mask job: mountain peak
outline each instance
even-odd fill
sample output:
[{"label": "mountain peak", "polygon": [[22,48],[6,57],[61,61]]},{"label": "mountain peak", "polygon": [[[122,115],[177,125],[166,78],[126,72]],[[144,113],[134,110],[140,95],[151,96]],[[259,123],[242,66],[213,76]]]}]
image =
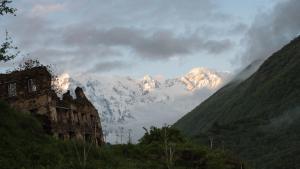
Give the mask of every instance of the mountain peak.
[{"label": "mountain peak", "polygon": [[223,80],[224,78],[218,73],[217,72],[207,68],[201,67],[197,67],[199,68],[194,68],[190,71],[184,76],[180,79],[187,87],[187,89],[191,91],[197,89],[202,88],[215,89],[219,87],[224,82]]},{"label": "mountain peak", "polygon": [[69,89],[70,83],[70,75],[68,73],[64,73],[60,75],[55,79],[57,80],[53,82],[53,85],[55,85],[57,89],[62,90],[60,91],[65,92]]},{"label": "mountain peak", "polygon": [[144,91],[148,92],[154,90],[152,89],[158,88],[160,84],[157,80],[153,79],[150,75],[146,75],[143,77],[143,81],[142,79],[141,83],[143,87],[143,91]]},{"label": "mountain peak", "polygon": [[191,69],[188,74],[200,74],[210,72],[214,72],[214,71],[208,68],[202,67],[196,67],[192,69]]},{"label": "mountain peak", "polygon": [[148,75],[146,75],[143,77],[143,81],[152,81],[153,80],[152,76]]},{"label": "mountain peak", "polygon": [[[177,122],[174,126],[180,129],[187,135],[192,137],[196,135],[199,142],[207,140],[206,136],[209,135],[214,138],[215,143],[225,142],[228,149],[232,149],[234,153],[241,155],[246,160],[251,161],[254,168],[260,168],[264,169],[275,168],[285,168],[290,164],[300,161],[299,150],[299,146],[291,146],[291,140],[293,140],[293,145],[299,144],[300,136],[299,128],[300,120],[299,116],[300,96],[300,90],[299,86],[300,82],[300,39],[299,37],[276,52],[261,64],[260,61],[249,66],[243,71],[237,75],[239,80],[235,80],[236,78],[194,109]],[[259,139],[252,139],[258,137],[259,132]],[[252,75],[252,70],[256,70]],[[278,159],[283,159],[279,162],[278,163]]]}]

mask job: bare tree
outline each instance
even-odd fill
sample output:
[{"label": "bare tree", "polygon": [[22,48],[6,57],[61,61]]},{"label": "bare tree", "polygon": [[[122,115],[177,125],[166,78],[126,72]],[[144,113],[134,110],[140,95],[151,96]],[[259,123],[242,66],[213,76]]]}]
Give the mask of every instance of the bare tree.
[{"label": "bare tree", "polygon": [[209,138],[210,144],[210,148],[213,149],[213,143],[214,139],[211,135]]},{"label": "bare tree", "polygon": [[244,169],[244,165],[242,161],[240,163],[240,169]]},{"label": "bare tree", "polygon": [[107,129],[106,125],[103,125],[102,128],[103,128],[103,132],[104,142],[107,142],[107,137],[109,133],[109,131]]},{"label": "bare tree", "polygon": [[[86,132],[85,128],[83,134],[82,138],[82,142],[81,143],[82,149],[79,149],[77,145],[77,142],[73,141],[73,143],[75,150],[78,162],[79,162],[80,167],[82,167],[82,169],[86,169],[87,165],[88,158],[92,147],[95,145],[96,146],[98,146],[97,133],[97,122],[96,124],[95,122],[93,131],[94,136],[90,136],[90,137],[91,138],[86,138]],[[91,137],[94,137],[94,139],[92,138]]]},{"label": "bare tree", "polygon": [[174,142],[174,144],[170,142],[169,142],[168,138],[168,134],[167,132],[168,126],[165,125],[164,130],[164,135],[163,139],[164,141],[164,146],[165,158],[166,164],[168,169],[172,169],[172,168],[174,164],[174,160],[175,148],[176,144]]}]

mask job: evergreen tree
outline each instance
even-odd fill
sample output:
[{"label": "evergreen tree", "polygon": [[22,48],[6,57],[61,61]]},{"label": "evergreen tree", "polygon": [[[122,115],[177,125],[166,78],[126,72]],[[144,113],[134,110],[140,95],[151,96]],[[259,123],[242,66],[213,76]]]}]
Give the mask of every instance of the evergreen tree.
[{"label": "evergreen tree", "polygon": [[[6,30],[6,32],[5,40],[3,44],[1,44],[0,49],[0,62],[3,61],[5,62],[10,60],[16,57],[19,52],[11,52],[17,50],[17,47],[16,47],[12,45],[12,41],[11,37],[8,36],[8,32]],[[2,16],[6,14],[10,14],[15,15],[16,9],[9,6],[8,5],[13,2],[9,0],[0,0],[0,16]]]}]

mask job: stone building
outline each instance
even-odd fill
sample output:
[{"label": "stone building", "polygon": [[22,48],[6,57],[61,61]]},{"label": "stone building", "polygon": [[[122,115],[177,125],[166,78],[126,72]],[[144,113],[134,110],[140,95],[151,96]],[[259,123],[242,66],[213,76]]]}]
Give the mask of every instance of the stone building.
[{"label": "stone building", "polygon": [[17,110],[30,113],[38,118],[42,122],[45,132],[61,139],[75,139],[88,140],[97,144],[100,145],[104,143],[102,130],[99,116],[97,111],[91,102],[86,97],[82,89],[78,87],[75,91],[76,99],[71,96],[69,91],[59,98],[56,92],[52,88],[52,76],[46,67],[41,66],[39,67],[35,67],[27,70],[17,71],[7,74],[0,74],[0,100],[4,100]]}]

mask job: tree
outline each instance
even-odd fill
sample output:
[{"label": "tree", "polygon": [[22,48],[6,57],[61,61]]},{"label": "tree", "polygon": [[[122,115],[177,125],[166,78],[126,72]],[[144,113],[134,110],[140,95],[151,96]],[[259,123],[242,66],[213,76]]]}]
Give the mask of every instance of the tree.
[{"label": "tree", "polygon": [[[6,35],[5,40],[3,44],[1,44],[0,49],[0,62],[2,61],[6,62],[10,60],[15,58],[19,53],[20,52],[15,50],[19,49],[11,44],[14,42],[12,41],[11,37],[9,37],[8,33],[6,30]],[[16,52],[13,52],[14,51]]]},{"label": "tree", "polygon": [[16,9],[8,6],[8,4],[12,3],[12,1],[10,0],[0,0],[0,15],[11,14],[15,15]]},{"label": "tree", "polygon": [[[14,58],[18,55],[19,52],[11,52],[18,49],[16,48],[18,47],[13,46],[12,43],[13,42],[11,38],[11,37],[8,36],[8,32],[6,30],[6,35],[5,40],[3,44],[1,44],[0,49],[0,62],[3,61],[5,62],[10,60]],[[15,15],[16,9],[8,6],[12,1],[8,0],[0,0],[0,16],[2,16],[6,14],[11,14]]]},{"label": "tree", "polygon": [[172,168],[174,164],[174,160],[175,148],[176,144],[171,142],[169,142],[168,138],[168,134],[169,134],[167,130],[168,128],[168,126],[164,126],[166,127],[163,127],[164,136],[163,137],[164,143],[163,147],[164,146],[165,157],[165,161],[168,169],[172,169]]},{"label": "tree", "polygon": [[164,144],[165,142],[166,137],[168,141],[174,143],[185,143],[186,141],[186,140],[179,130],[176,129],[169,126],[165,126],[161,128],[154,127],[152,126],[149,131],[145,128],[144,127],[145,132],[146,132],[144,136],[139,140],[140,144],[144,144],[145,145],[155,143]]},{"label": "tree", "polygon": [[164,158],[166,165],[168,169],[172,169],[174,165],[174,161],[176,146],[182,144],[186,142],[185,138],[181,135],[180,131],[176,129],[166,125],[165,126],[161,128],[151,127],[150,129],[150,133],[145,127],[144,129],[146,132],[144,136],[140,139],[140,144],[142,145],[157,144],[161,145],[164,154]]}]

